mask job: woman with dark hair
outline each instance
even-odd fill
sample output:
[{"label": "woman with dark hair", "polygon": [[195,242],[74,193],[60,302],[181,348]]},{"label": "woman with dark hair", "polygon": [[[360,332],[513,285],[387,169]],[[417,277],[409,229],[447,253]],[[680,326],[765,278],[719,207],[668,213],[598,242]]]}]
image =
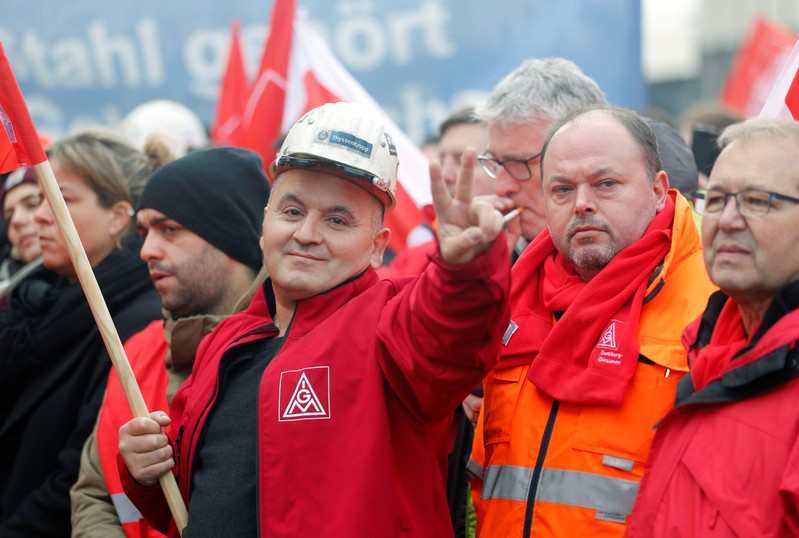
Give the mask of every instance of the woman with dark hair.
[{"label": "woman with dark hair", "polygon": [[[94,425],[111,364],[103,342],[71,262],[66,243],[57,228],[49,205],[45,200],[35,213],[44,266],[30,275],[14,289],[10,298],[11,310],[0,313],[0,537],[70,536],[69,489],[77,477],[81,447]],[[58,183],[122,342],[160,316],[160,300],[150,281],[146,265],[138,258],[138,244],[133,239],[135,199],[155,166],[148,157],[123,138],[110,131],[92,130],[55,142],[46,150]]]}]

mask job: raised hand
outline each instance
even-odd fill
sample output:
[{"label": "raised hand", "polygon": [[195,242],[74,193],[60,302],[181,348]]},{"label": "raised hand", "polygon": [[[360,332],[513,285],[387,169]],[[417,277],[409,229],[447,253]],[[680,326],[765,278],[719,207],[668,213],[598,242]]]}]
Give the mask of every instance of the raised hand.
[{"label": "raised hand", "polygon": [[155,411],[150,414],[150,418],[135,418],[123,425],[119,431],[119,447],[120,453],[132,477],[140,484],[144,486],[153,486],[157,484],[160,476],[172,469],[174,465],[172,456],[173,451],[163,427],[168,425],[172,421],[163,411]]},{"label": "raised hand", "polygon": [[430,165],[432,199],[438,221],[438,230],[439,246],[442,258],[448,263],[461,264],[469,262],[479,253],[489,248],[502,229],[502,214],[487,202],[475,200],[473,194],[473,170],[476,154],[472,148],[468,148],[463,154],[455,188],[455,194],[453,198],[446,189],[438,162]]}]

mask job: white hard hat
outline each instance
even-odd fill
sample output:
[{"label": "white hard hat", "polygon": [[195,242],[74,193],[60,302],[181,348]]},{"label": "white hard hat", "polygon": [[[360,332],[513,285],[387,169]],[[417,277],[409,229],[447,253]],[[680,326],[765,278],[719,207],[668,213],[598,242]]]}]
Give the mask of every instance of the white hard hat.
[{"label": "white hard hat", "polygon": [[389,134],[385,132],[386,124],[380,116],[362,105],[353,103],[328,103],[310,111],[298,120],[289,131],[275,160],[269,169],[274,180],[284,171],[294,168],[320,169],[348,180],[365,189],[378,198],[388,210],[394,207],[397,181],[398,160],[396,148]]},{"label": "white hard hat", "polygon": [[157,134],[168,138],[174,153],[178,156],[183,156],[191,149],[198,149],[208,145],[208,138],[202,122],[194,112],[184,105],[174,101],[161,99],[146,102],[136,107],[127,114],[122,123],[122,132],[138,147],[142,149],[150,136]]}]

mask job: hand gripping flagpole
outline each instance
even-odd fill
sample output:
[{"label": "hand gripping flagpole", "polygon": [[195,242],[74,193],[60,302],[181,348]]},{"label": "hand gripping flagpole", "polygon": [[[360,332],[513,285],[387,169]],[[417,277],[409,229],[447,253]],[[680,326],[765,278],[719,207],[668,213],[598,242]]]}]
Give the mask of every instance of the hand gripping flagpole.
[{"label": "hand gripping flagpole", "polygon": [[[13,145],[21,146],[21,152],[31,162],[20,162],[20,164],[33,164],[41,186],[54,215],[55,221],[66,242],[71,260],[114,367],[120,380],[129,405],[135,417],[149,417],[149,412],[98,284],[58,185],[51,166],[43,150],[28,110],[1,45],[0,46],[0,115],[7,133]],[[169,472],[161,476],[159,480],[172,515],[181,534],[188,521],[187,511],[173,474]]]}]

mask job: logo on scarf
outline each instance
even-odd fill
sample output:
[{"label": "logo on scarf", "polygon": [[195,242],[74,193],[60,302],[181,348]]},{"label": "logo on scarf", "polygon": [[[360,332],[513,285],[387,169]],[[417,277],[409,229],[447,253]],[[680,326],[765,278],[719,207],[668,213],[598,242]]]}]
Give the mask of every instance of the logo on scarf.
[{"label": "logo on scarf", "polygon": [[[330,399],[329,366],[324,366],[306,368],[299,370],[285,371],[280,373],[279,396],[279,414],[278,418],[279,422],[288,421],[325,419],[330,419]],[[288,387],[293,387],[293,392],[284,391],[284,385]]]},{"label": "logo on scarf", "polygon": [[611,320],[610,324],[605,329],[597,344],[597,348],[605,348],[600,350],[596,359],[598,363],[603,363],[619,367],[622,363],[622,353],[608,350],[618,350],[617,329],[621,330],[622,321],[616,320]]},{"label": "logo on scarf", "polygon": [[616,324],[619,323],[618,320],[611,320],[611,322],[602,335],[597,345],[599,347],[611,349],[617,349]]}]

